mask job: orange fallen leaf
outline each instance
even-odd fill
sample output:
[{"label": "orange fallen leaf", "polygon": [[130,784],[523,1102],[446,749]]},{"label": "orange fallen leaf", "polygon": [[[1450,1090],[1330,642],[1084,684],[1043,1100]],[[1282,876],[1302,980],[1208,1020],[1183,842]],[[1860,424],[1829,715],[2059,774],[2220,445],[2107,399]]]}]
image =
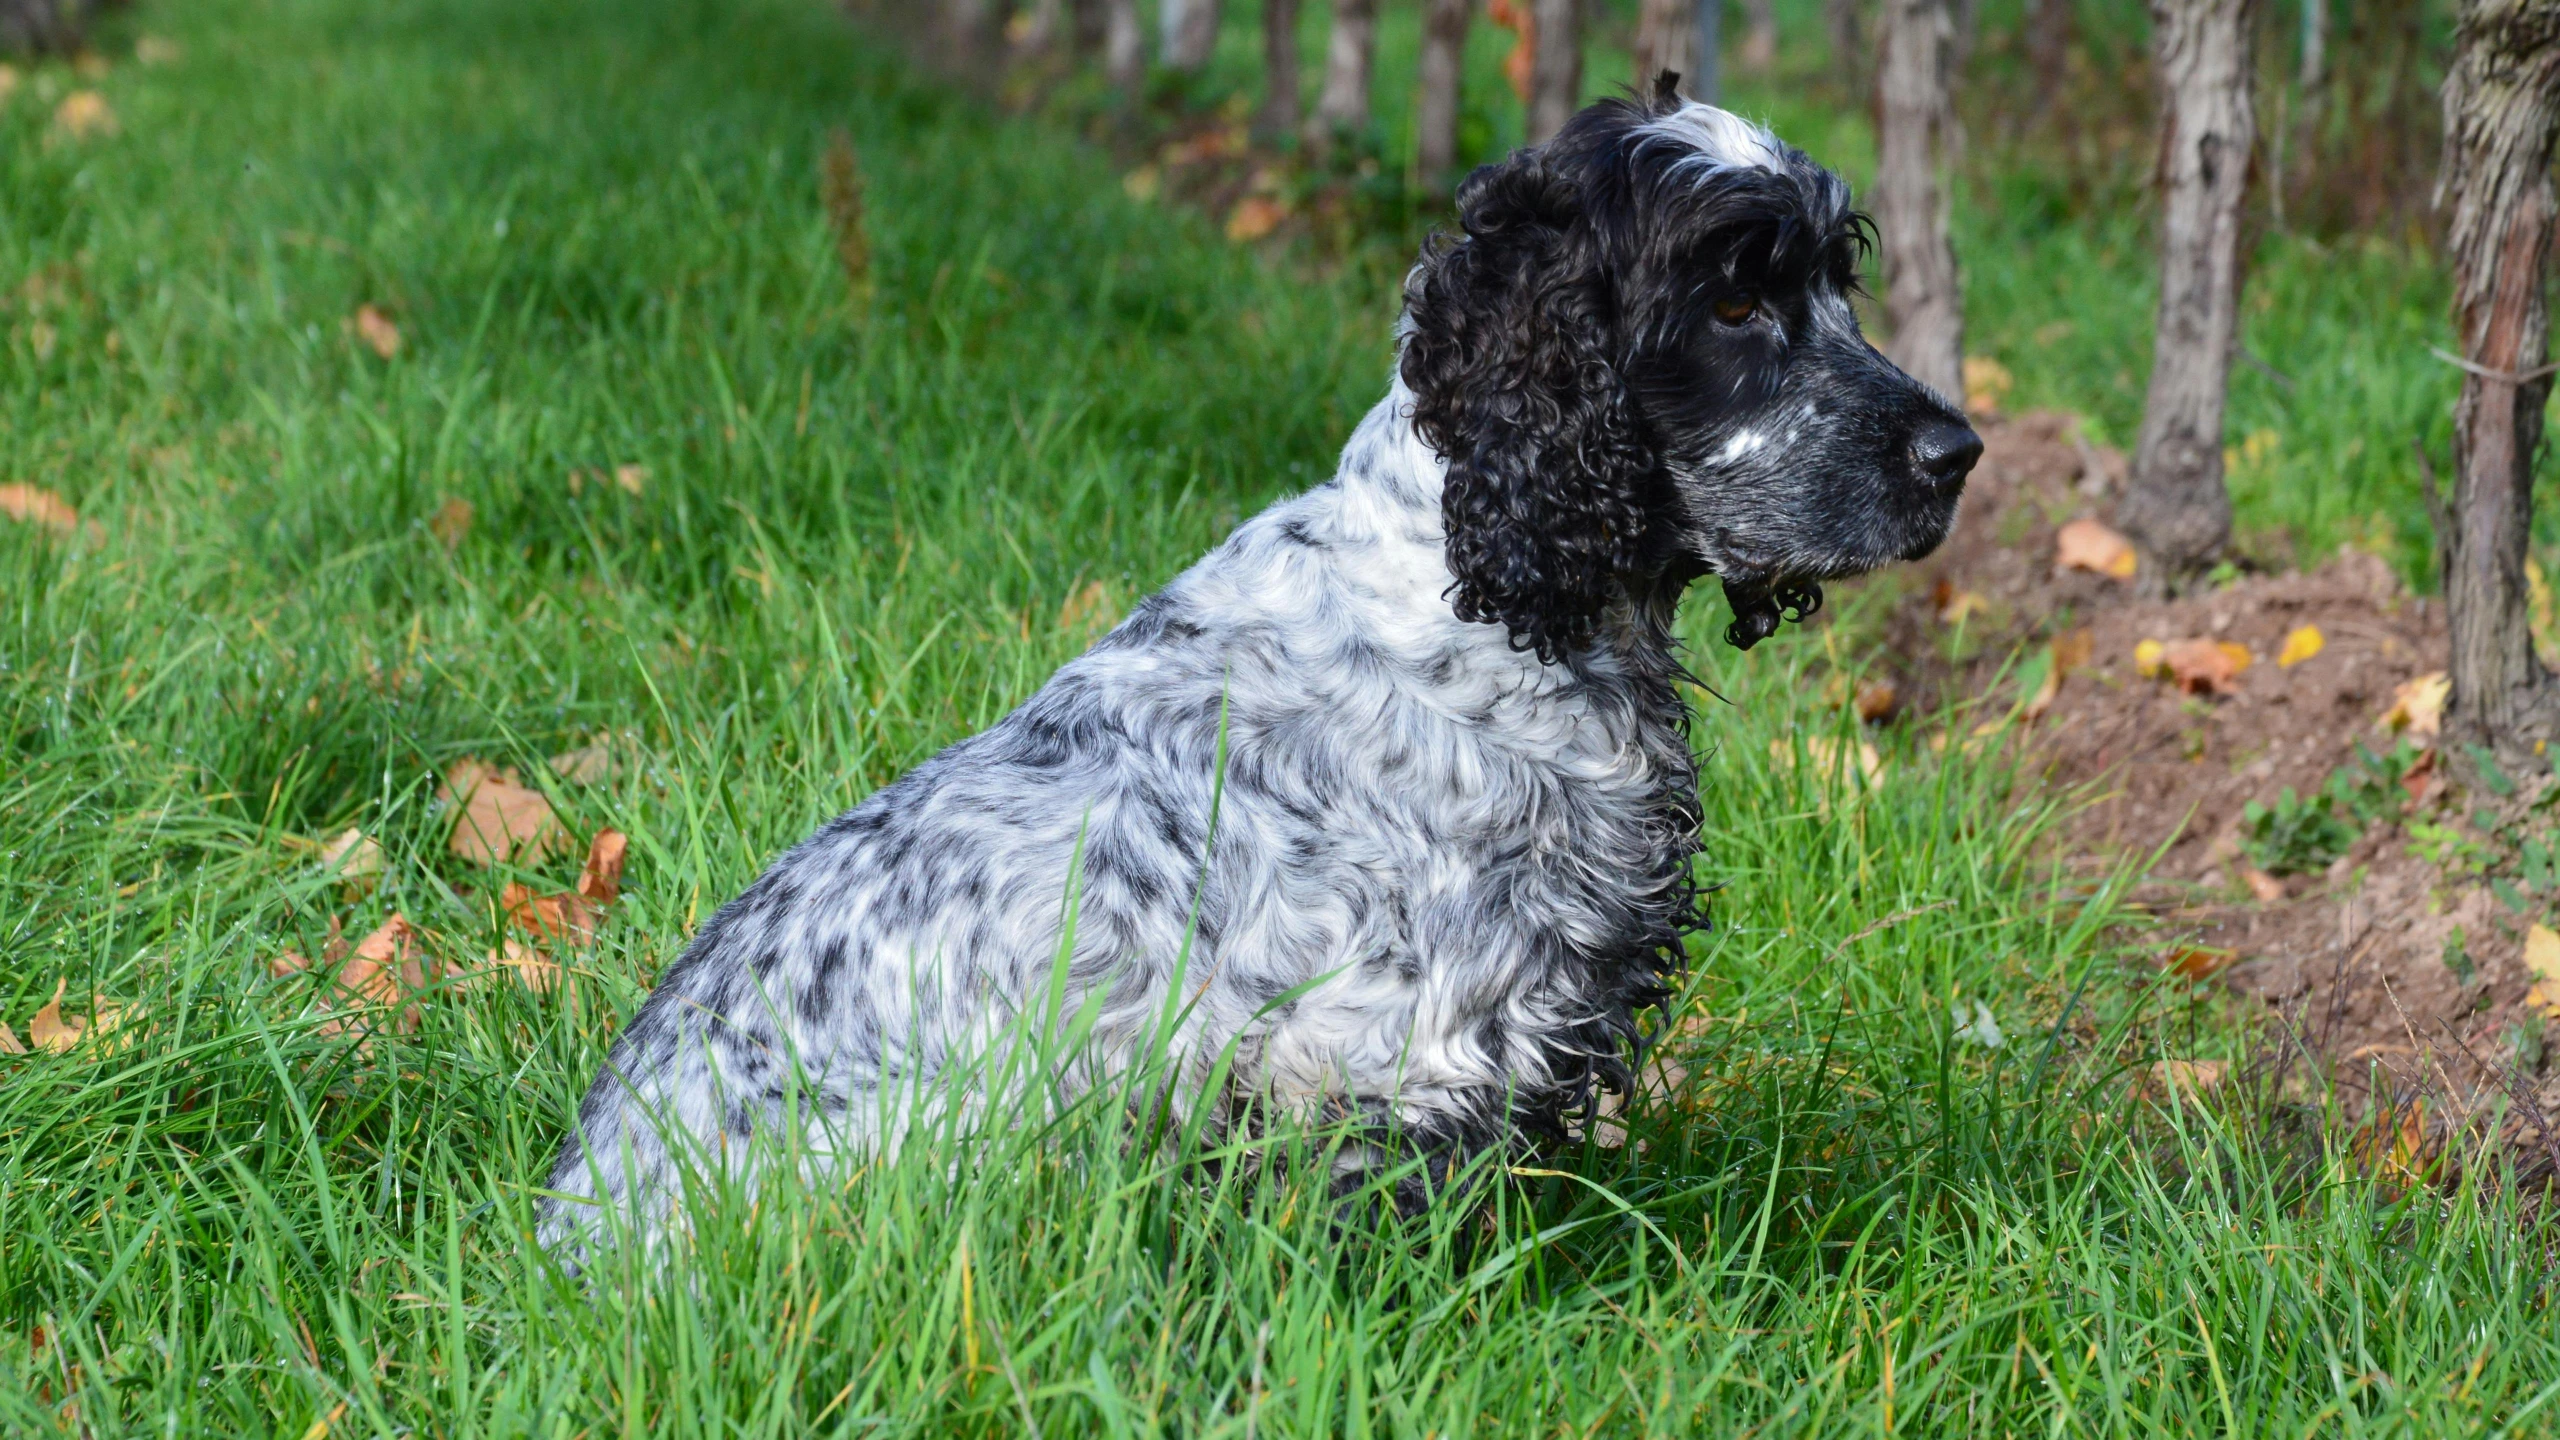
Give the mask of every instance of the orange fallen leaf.
[{"label": "orange fallen leaf", "polygon": [[521,786],[512,770],[498,770],[472,759],[455,764],[439,789],[439,799],[459,807],[448,845],[452,853],[475,864],[489,866],[513,860],[523,864],[535,864],[565,838],[549,800],[539,792]]},{"label": "orange fallen leaf", "polygon": [[2066,523],[2057,531],[2055,562],[2057,569],[2078,569],[2100,574],[2120,581],[2132,579],[2138,570],[2138,555],[2123,535],[2095,519],[2083,517]]},{"label": "orange fallen leaf", "polygon": [[271,978],[282,979],[305,972],[312,963],[298,952],[288,950],[281,953],[269,962],[268,971]]},{"label": "orange fallen leaf", "polygon": [[2236,958],[2236,952],[2228,948],[2193,945],[2184,945],[2171,950],[2164,958],[2165,968],[2185,979],[2198,982],[2205,981],[2229,966]]},{"label": "orange fallen leaf", "polygon": [[456,497],[448,497],[428,521],[428,529],[449,552],[457,550],[469,534],[474,518],[474,508],[469,501]]},{"label": "orange fallen leaf", "polygon": [[76,1044],[81,1032],[81,1023],[76,1020],[66,1020],[61,1013],[60,1004],[67,987],[67,980],[59,980],[52,999],[35,1014],[29,1025],[29,1038],[36,1049],[50,1053],[65,1053]]},{"label": "orange fallen leaf", "polygon": [[40,487],[14,483],[0,486],[0,513],[18,522],[38,525],[57,534],[67,536],[77,533],[80,527],[80,519],[75,509],[54,492]]},{"label": "orange fallen leaf", "polygon": [[1247,196],[1236,205],[1226,224],[1225,233],[1229,240],[1236,243],[1248,243],[1265,238],[1276,230],[1289,213],[1286,204],[1274,198],[1263,196]]},{"label": "orange fallen leaf", "polygon": [[1858,682],[1852,704],[1861,721],[1871,724],[1879,724],[1890,720],[1898,710],[1899,700],[1897,687],[1888,679],[1872,678]]},{"label": "orange fallen leaf", "polygon": [[384,856],[379,844],[356,827],[349,827],[325,843],[318,852],[319,869],[359,888],[368,889],[384,870]]},{"label": "orange fallen leaf", "polygon": [[1932,606],[1937,619],[1941,624],[1954,625],[1988,608],[1988,601],[1977,592],[1957,587],[1950,581],[1941,579],[1933,589]]},{"label": "orange fallen leaf", "polygon": [[576,946],[585,944],[594,936],[600,908],[576,891],[541,895],[519,881],[505,886],[499,903],[511,922],[538,942],[558,942]]},{"label": "orange fallen leaf", "polygon": [[587,745],[549,757],[546,763],[556,776],[566,784],[587,785],[610,777],[615,770],[617,758],[612,744],[605,740],[598,740]]},{"label": "orange fallen leaf", "polygon": [[2450,692],[2449,674],[2439,671],[2417,677],[2395,686],[2391,705],[2377,722],[2380,728],[2423,738],[2438,736]]},{"label": "orange fallen leaf", "polygon": [[2276,660],[2280,668],[2288,668],[2317,656],[2325,647],[2325,636],[2316,625],[2306,624],[2293,628],[2287,635]]},{"label": "orange fallen leaf", "polygon": [[2285,898],[2286,891],[2282,882],[2264,871],[2251,867],[2243,867],[2241,877],[2256,899],[2263,903],[2274,903]]},{"label": "orange fallen leaf", "polygon": [[396,357],[402,347],[402,335],[396,323],[381,309],[369,303],[359,306],[350,322],[357,337],[380,358],[387,361]]},{"label": "orange fallen leaf", "polygon": [[592,843],[578,883],[578,893],[598,906],[609,906],[617,902],[627,858],[628,839],[622,832],[608,828],[600,831]]},{"label": "orange fallen leaf", "polygon": [[2252,653],[2243,645],[2200,638],[2172,642],[2164,647],[2159,660],[2165,672],[2183,691],[2192,694],[2230,694],[2238,691],[2237,678],[2253,661]]},{"label": "orange fallen leaf", "polygon": [[537,993],[546,993],[558,987],[562,971],[559,964],[535,950],[512,939],[503,940],[499,950],[491,952],[489,959],[491,966],[509,971],[520,984]]},{"label": "orange fallen leaf", "polygon": [[52,120],[56,132],[75,140],[116,134],[120,127],[111,107],[103,95],[94,90],[83,89],[70,92],[56,107]]},{"label": "orange fallen leaf", "polygon": [[1964,407],[1969,414],[1995,416],[2014,384],[2014,378],[2006,366],[1989,356],[1965,356],[1962,361],[1962,384],[1964,391]]},{"label": "orange fallen leaf", "polygon": [[651,473],[648,467],[636,464],[622,464],[614,469],[612,478],[616,486],[629,494],[636,496],[642,493]]},{"label": "orange fallen leaf", "polygon": [[27,1053],[25,1046],[20,1042],[13,1027],[4,1021],[0,1021],[0,1055],[22,1055]]}]

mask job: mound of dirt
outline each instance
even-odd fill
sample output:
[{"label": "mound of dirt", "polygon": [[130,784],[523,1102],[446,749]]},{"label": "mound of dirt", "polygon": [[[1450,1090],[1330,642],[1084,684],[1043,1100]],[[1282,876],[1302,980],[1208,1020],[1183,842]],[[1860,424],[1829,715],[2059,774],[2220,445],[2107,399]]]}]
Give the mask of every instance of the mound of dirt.
[{"label": "mound of dirt", "polygon": [[[2311,571],[2250,575],[2171,600],[2143,599],[2131,577],[2056,565],[2058,534],[2077,519],[2104,520],[2125,471],[2122,456],[2081,441],[2069,416],[2032,414],[1981,422],[1987,449],[1949,542],[1898,578],[1883,648],[1898,688],[1924,714],[1949,701],[1980,700],[1965,726],[2019,714],[2029,763],[2087,797],[2057,833],[2070,863],[2097,873],[2132,860],[2146,872],[2137,897],[2163,919],[2161,959],[2278,1009],[2325,1056],[2340,1084],[2450,1096],[2457,1105],[2533,1095],[2545,1115],[2560,1114],[2560,1077],[2542,1060],[2523,949],[2529,924],[2545,919],[2552,898],[2503,879],[2494,843],[2464,850],[2451,837],[2523,833],[2542,780],[2517,777],[2516,794],[2501,797],[2466,757],[2439,754],[2424,721],[2400,734],[2381,723],[2401,687],[2446,666],[2442,604],[2404,592],[2382,559],[2347,550]],[[2364,779],[2377,815],[2339,857],[2310,873],[2273,876],[2285,861],[2249,823],[2249,807],[2317,794],[2341,769]],[[2405,742],[2420,753],[2408,776],[2365,769],[2358,750],[2385,756]],[[2544,1149],[2528,1118],[2509,1122],[2530,1152]]]}]

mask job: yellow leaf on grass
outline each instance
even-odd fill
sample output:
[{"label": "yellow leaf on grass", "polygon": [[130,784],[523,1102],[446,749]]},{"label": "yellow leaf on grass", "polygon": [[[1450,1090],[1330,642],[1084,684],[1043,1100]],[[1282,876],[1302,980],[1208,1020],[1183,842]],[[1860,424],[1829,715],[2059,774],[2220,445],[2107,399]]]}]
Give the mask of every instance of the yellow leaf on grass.
[{"label": "yellow leaf on grass", "polygon": [[1288,215],[1287,206],[1279,200],[1264,196],[1248,196],[1239,202],[1231,213],[1225,228],[1226,237],[1235,243],[1248,243],[1262,239],[1273,233]]},{"label": "yellow leaf on grass", "polygon": [[2148,1068],[2145,1091],[2154,1098],[2165,1098],[2174,1093],[2194,1097],[2219,1087],[2227,1075],[2227,1062],[2204,1060],[2163,1060],[2154,1063]]},{"label": "yellow leaf on grass", "polygon": [[1956,586],[1952,581],[1940,579],[1933,589],[1932,608],[1940,624],[1957,625],[1973,615],[1988,610],[1988,601],[1979,593]]},{"label": "yellow leaf on grass", "polygon": [[29,1040],[36,1050],[57,1054],[66,1052],[83,1042],[102,1039],[116,1030],[122,1017],[118,1006],[98,1003],[86,1020],[62,1015],[61,1002],[67,988],[67,980],[59,980],[53,998],[29,1021]]},{"label": "yellow leaf on grass", "polygon": [[1144,204],[1155,199],[1161,188],[1161,173],[1154,164],[1139,165],[1123,177],[1122,186],[1125,194],[1132,200]]},{"label": "yellow leaf on grass", "polygon": [[1860,681],[1856,687],[1852,703],[1856,713],[1863,722],[1876,725],[1890,720],[1900,707],[1897,687],[1888,679],[1870,678]]},{"label": "yellow leaf on grass", "polygon": [[2545,925],[2535,924],[2529,927],[2523,951],[2523,959],[2528,968],[2538,979],[2560,985],[2560,933]]},{"label": "yellow leaf on grass", "polygon": [[477,865],[490,866],[512,860],[520,864],[535,864],[565,838],[549,800],[542,793],[522,787],[513,771],[496,769],[476,760],[463,760],[450,769],[437,798],[458,808],[449,843],[450,852]]},{"label": "yellow leaf on grass", "polygon": [[401,350],[402,338],[398,325],[373,304],[363,304],[355,313],[351,321],[355,334],[383,360],[393,359]]},{"label": "yellow leaf on grass", "polygon": [[60,102],[53,115],[53,126],[58,134],[77,140],[118,133],[120,127],[111,107],[103,95],[94,90],[74,90]]},{"label": "yellow leaf on grass", "polygon": [[2403,732],[2418,737],[2434,737],[2440,733],[2444,711],[2450,695],[2449,674],[2439,671],[2417,677],[2395,686],[2391,705],[2378,720],[2378,727],[2394,732]]},{"label": "yellow leaf on grass", "polygon": [[4,1021],[0,1021],[0,1054],[11,1055],[22,1055],[27,1053],[25,1046],[20,1042],[13,1027]]},{"label": "yellow leaf on grass", "polygon": [[367,885],[384,870],[384,856],[379,844],[356,827],[349,827],[322,845],[318,859],[320,869],[350,883]]},{"label": "yellow leaf on grass", "polygon": [[2057,532],[2055,562],[2057,569],[2081,569],[2121,581],[2132,579],[2138,570],[2138,555],[2123,535],[2095,519],[2084,517],[2067,523]]},{"label": "yellow leaf on grass", "polygon": [[[1809,736],[1802,741],[1807,758],[1816,775],[1827,778],[1843,775],[1854,761],[1854,774],[1869,787],[1880,783],[1884,768],[1879,752],[1874,745],[1862,739],[1856,740],[1852,749],[1831,736]],[[1789,741],[1782,737],[1770,742],[1769,753],[1780,769],[1794,769],[1795,751]]]},{"label": "yellow leaf on grass", "polygon": [[2305,624],[2294,628],[2287,635],[2278,655],[2277,662],[2280,668],[2288,668],[2317,656],[2325,647],[2325,636],[2316,625]]}]

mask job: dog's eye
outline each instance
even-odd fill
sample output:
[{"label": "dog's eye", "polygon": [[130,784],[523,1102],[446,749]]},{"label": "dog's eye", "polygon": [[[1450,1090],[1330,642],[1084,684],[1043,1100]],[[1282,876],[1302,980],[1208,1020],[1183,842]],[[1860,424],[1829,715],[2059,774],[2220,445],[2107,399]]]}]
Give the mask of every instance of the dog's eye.
[{"label": "dog's eye", "polygon": [[1718,321],[1727,325],[1739,326],[1756,317],[1760,307],[1759,297],[1748,292],[1719,299],[1714,303],[1713,312]]}]

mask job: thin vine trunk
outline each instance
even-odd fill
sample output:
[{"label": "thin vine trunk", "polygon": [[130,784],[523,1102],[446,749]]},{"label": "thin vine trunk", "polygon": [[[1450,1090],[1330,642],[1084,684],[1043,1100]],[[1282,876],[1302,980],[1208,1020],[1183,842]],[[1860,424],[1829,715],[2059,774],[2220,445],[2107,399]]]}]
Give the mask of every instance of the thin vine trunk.
[{"label": "thin vine trunk", "polygon": [[1891,333],[1887,353],[1906,371],[1952,401],[1961,401],[1963,331],[1960,280],[1949,234],[1949,195],[1940,169],[1952,148],[1953,117],[1949,77],[1952,27],[1945,0],[1884,0],[1879,77],[1879,167],[1874,200],[1886,280],[1885,310]]},{"label": "thin vine trunk", "polygon": [[1125,91],[1134,89],[1143,81],[1145,69],[1145,36],[1137,0],[1103,0],[1103,47],[1106,75],[1113,85]]},{"label": "thin vine trunk", "polygon": [[2454,413],[2452,514],[2440,521],[2451,650],[2451,717],[2456,734],[2515,755],[2560,735],[2560,689],[2535,657],[2528,624],[2525,567],[2530,524],[2533,464],[2552,382],[2546,362],[2550,326],[2543,282],[2556,211],[2551,169],[2560,122],[2560,0],[2464,0],[2458,10],[2454,59],[2443,85],[2444,143],[2437,204],[2451,213],[2446,245],[2455,283],[2453,314],[2465,373]]},{"label": "thin vine trunk", "polygon": [[1531,0],[1536,39],[1527,120],[1527,137],[1532,145],[1552,137],[1579,106],[1582,62],[1582,7],[1578,0]]},{"label": "thin vine trunk", "polygon": [[2251,88],[2257,0],[2152,0],[2154,58],[2162,90],[2160,291],[2156,316],[2154,358],[2142,426],[2125,496],[2115,518],[2146,559],[2146,586],[2172,590],[2220,556],[2229,540],[2231,511],[2223,473],[2223,437],[2229,363],[2237,332],[2242,207],[2255,135]]},{"label": "thin vine trunk", "polygon": [[1724,0],[1694,0],[1692,34],[1689,55],[1693,67],[1688,79],[1688,91],[1693,98],[1712,105],[1721,105],[1722,15]]},{"label": "thin vine trunk", "polygon": [[1417,166],[1422,184],[1433,191],[1446,183],[1455,166],[1462,90],[1463,55],[1473,0],[1425,0],[1416,107]]},{"label": "thin vine trunk", "polygon": [[1694,67],[1689,61],[1689,50],[1693,32],[1693,20],[1687,0],[1641,0],[1634,46],[1633,85],[1638,95],[1653,95],[1657,78],[1666,71],[1682,75],[1684,92],[1696,95]]},{"label": "thin vine trunk", "polygon": [[1321,154],[1338,138],[1359,136],[1370,124],[1372,82],[1377,33],[1378,0],[1333,0],[1325,70],[1317,105],[1306,126],[1306,141]]},{"label": "thin vine trunk", "polygon": [[1300,64],[1297,35],[1299,0],[1264,0],[1263,15],[1265,74],[1265,89],[1259,121],[1266,138],[1276,139],[1294,134],[1300,123]]}]

